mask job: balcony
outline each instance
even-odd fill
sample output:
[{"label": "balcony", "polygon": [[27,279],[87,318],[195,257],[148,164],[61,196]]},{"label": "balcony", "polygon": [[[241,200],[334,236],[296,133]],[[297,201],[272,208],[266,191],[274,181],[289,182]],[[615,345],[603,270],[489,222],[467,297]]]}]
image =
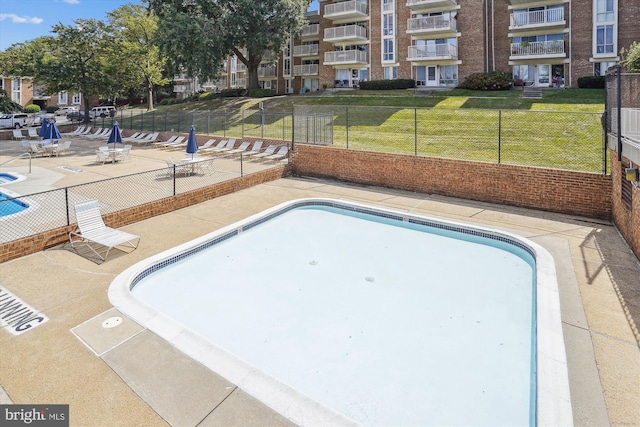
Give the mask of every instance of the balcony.
[{"label": "balcony", "polygon": [[353,43],[367,41],[367,33],[366,28],[358,25],[350,25],[346,26],[328,28],[324,30],[324,41],[334,43],[352,42]]},{"label": "balcony", "polygon": [[527,12],[518,12],[510,14],[510,23],[509,30],[514,31],[519,31],[543,28],[544,29],[564,29],[566,22],[564,18],[564,8],[554,8],[552,9],[531,11]]},{"label": "balcony", "polygon": [[235,84],[232,83],[232,87],[246,87],[246,79],[244,78],[240,78],[235,80]]},{"label": "balcony", "polygon": [[319,37],[320,31],[320,25],[318,24],[311,24],[306,26],[302,29],[302,31],[300,37],[302,40],[311,39],[315,39]]},{"label": "balcony", "polygon": [[438,44],[434,45],[429,45],[409,46],[408,51],[408,56],[407,61],[415,62],[426,61],[451,60],[457,60],[458,56],[457,51],[457,46],[450,44]]},{"label": "balcony", "polygon": [[347,51],[335,51],[325,52],[324,57],[324,65],[331,65],[335,66],[346,65],[358,65],[367,64],[367,56],[366,52],[361,51],[357,50],[351,50]]},{"label": "balcony", "polygon": [[436,9],[442,10],[451,9],[455,8],[458,4],[458,0],[407,0],[407,6],[414,12],[421,12]]},{"label": "balcony", "polygon": [[366,2],[362,2],[357,0],[350,0],[352,1],[347,1],[336,3],[326,5],[324,9],[324,18],[336,21],[337,20],[341,20],[354,21],[366,19],[368,16]]},{"label": "balcony", "polygon": [[319,64],[307,64],[305,65],[294,65],[293,70],[293,76],[315,76],[319,75]]},{"label": "balcony", "polygon": [[294,46],[293,51],[293,57],[300,57],[319,56],[319,44],[311,44],[309,45],[304,45]]},{"label": "balcony", "polygon": [[511,43],[511,51],[510,60],[521,59],[555,58],[562,58],[566,57],[564,45],[563,41],[558,40],[554,41],[534,42]]},{"label": "balcony", "polygon": [[261,79],[271,79],[277,77],[277,71],[276,67],[261,67],[257,69],[258,78]]},{"label": "balcony", "polygon": [[247,66],[242,63],[238,62],[235,68],[235,72],[239,73],[243,72],[247,72]]},{"label": "balcony", "polygon": [[416,36],[443,35],[448,33],[453,34],[457,33],[457,21],[448,17],[440,16],[433,16],[429,17],[413,18],[407,20],[407,33]]}]

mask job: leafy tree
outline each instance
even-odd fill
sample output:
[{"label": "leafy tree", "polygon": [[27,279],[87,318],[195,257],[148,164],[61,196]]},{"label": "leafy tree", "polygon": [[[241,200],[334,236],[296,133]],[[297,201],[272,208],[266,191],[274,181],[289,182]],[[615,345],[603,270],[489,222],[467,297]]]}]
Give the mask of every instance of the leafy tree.
[{"label": "leafy tree", "polygon": [[241,0],[220,1],[202,0],[146,0],[150,7],[160,18],[158,36],[158,43],[167,56],[174,59],[174,69],[181,68],[191,75],[204,80],[217,77],[221,64],[230,54],[235,54],[248,70],[248,89],[259,88],[257,72],[260,63],[265,55],[271,53],[275,58],[292,35],[297,35],[306,23],[304,13],[310,5],[310,0],[265,0],[261,1]]},{"label": "leafy tree", "polygon": [[636,72],[640,72],[640,43],[636,42],[633,42],[630,47],[628,51],[623,52],[623,56],[626,52],[626,57],[622,63],[626,66],[629,71]]},{"label": "leafy tree", "polygon": [[159,47],[153,43],[154,36],[157,30],[158,24],[158,17],[150,13],[141,5],[126,4],[119,8],[107,14],[113,33],[114,42],[109,54],[112,59],[109,63],[110,74],[120,73],[122,78],[130,81],[123,86],[133,89],[143,83],[146,88],[148,100],[148,110],[153,109],[153,91],[155,86],[163,86],[169,83],[168,79],[163,76],[166,62],[165,58],[161,56]]},{"label": "leafy tree", "polygon": [[75,25],[66,26],[62,24],[53,25],[52,32],[58,36],[51,39],[50,54],[44,58],[38,69],[38,80],[45,85],[47,93],[56,93],[62,91],[73,91],[81,93],[84,101],[85,121],[89,119],[89,97],[94,96],[101,96],[109,92],[113,80],[105,67],[105,60],[108,44],[106,39],[107,33],[106,25],[102,22],[94,19],[79,19],[74,21]]},{"label": "leafy tree", "polygon": [[11,100],[7,95],[6,91],[0,89],[0,113],[10,113],[18,111],[23,111],[23,107],[19,104]]}]

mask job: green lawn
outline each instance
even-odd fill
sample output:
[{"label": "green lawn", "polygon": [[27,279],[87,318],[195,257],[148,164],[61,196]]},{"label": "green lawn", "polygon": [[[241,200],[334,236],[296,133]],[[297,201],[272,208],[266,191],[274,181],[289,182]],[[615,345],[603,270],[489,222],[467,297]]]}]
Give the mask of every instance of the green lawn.
[{"label": "green lawn", "polygon": [[[415,95],[409,90],[381,91],[359,91],[283,96],[262,99],[234,98],[188,103],[162,107],[151,113],[140,110],[126,111],[121,119],[123,128],[183,132],[193,123],[199,133],[239,138],[252,137],[291,140],[291,113],[328,113],[333,115],[333,145],[346,148],[463,159],[595,172],[602,172],[602,132],[600,120],[604,105],[604,91],[589,89],[544,90],[542,100],[523,99],[519,90],[484,92],[454,89],[433,91],[430,95]],[[260,116],[257,107],[262,100],[266,114]]]}]

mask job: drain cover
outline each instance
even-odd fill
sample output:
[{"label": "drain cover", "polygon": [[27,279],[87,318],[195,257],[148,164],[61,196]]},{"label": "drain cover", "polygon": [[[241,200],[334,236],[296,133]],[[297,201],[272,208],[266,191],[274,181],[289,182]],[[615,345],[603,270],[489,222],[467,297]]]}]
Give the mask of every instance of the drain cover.
[{"label": "drain cover", "polygon": [[102,326],[103,328],[107,328],[107,329],[116,327],[117,326],[122,323],[122,318],[120,317],[112,317],[103,321]]},{"label": "drain cover", "polygon": [[76,168],[68,166],[59,166],[60,170],[61,169],[75,173],[80,173],[84,171],[81,169]]}]

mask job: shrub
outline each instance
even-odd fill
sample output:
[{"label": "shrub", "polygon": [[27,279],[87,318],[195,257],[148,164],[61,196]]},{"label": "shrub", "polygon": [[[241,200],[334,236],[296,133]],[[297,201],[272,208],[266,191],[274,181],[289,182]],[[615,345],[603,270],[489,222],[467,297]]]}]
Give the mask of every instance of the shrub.
[{"label": "shrub", "polygon": [[584,76],[579,78],[578,79],[578,88],[595,89],[605,89],[605,76]]},{"label": "shrub", "polygon": [[46,112],[49,113],[53,113],[59,109],[61,107],[55,106],[49,106],[46,108]]},{"label": "shrub", "polygon": [[199,100],[203,101],[207,100],[211,100],[216,98],[216,96],[214,92],[204,92],[199,96]]},{"label": "shrub", "polygon": [[253,89],[249,91],[247,96],[255,98],[269,97],[274,95],[274,94],[273,90],[269,89]]},{"label": "shrub", "polygon": [[225,89],[220,92],[220,97],[240,97],[244,95],[246,91],[245,89],[241,88],[234,88],[232,89]]},{"label": "shrub", "polygon": [[24,107],[24,112],[27,113],[37,113],[41,111],[41,107],[35,104],[28,104],[28,105]]},{"label": "shrub", "polygon": [[377,80],[363,81],[359,83],[360,89],[367,90],[387,90],[402,89],[415,88],[415,81],[411,79],[395,79],[393,80]]},{"label": "shrub", "polygon": [[481,73],[475,73],[468,76],[458,87],[463,89],[488,91],[497,90],[506,90],[510,89],[513,81],[513,77],[511,73],[506,72],[494,71],[495,72]]}]

